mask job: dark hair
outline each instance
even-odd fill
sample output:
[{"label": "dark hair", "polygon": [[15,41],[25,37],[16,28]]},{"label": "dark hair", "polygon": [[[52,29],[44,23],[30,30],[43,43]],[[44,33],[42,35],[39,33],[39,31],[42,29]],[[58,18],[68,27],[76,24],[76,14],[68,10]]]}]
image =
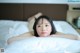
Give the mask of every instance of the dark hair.
[{"label": "dark hair", "polygon": [[34,34],[34,36],[39,37],[39,36],[36,30],[36,25],[37,25],[39,20],[45,18],[43,19],[47,19],[50,23],[52,28],[52,33],[51,31],[50,36],[51,34],[55,34],[56,32],[54,25],[52,21],[53,20],[46,16],[42,16],[38,17],[35,21],[35,22],[33,26]]}]

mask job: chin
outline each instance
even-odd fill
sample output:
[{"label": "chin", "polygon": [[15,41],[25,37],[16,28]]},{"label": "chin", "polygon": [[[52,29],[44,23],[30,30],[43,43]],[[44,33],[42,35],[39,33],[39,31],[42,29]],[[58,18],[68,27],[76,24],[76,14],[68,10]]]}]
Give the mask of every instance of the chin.
[{"label": "chin", "polygon": [[43,35],[40,37],[46,37],[50,35],[48,35]]}]

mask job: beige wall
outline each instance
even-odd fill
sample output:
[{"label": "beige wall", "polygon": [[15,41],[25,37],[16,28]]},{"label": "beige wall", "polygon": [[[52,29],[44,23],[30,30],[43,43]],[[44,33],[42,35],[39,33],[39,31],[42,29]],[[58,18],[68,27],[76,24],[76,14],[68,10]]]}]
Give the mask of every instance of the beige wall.
[{"label": "beige wall", "polygon": [[80,10],[73,10],[73,7],[77,7],[80,8],[80,4],[72,4],[74,5],[69,5],[69,8],[67,12],[67,22],[68,20],[71,24],[73,22],[71,21],[75,18],[79,17],[80,15]]}]

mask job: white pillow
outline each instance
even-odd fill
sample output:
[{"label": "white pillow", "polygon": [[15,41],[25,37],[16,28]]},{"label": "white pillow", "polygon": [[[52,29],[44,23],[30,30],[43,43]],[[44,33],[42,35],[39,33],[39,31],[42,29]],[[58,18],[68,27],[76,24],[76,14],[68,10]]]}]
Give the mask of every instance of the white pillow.
[{"label": "white pillow", "polygon": [[15,23],[11,20],[0,20],[0,36],[3,36],[4,37],[9,34],[9,32],[10,28],[13,28],[14,24]]},{"label": "white pillow", "polygon": [[0,28],[3,27],[13,27],[14,23],[15,24],[13,20],[0,20]]},{"label": "white pillow", "polygon": [[5,46],[5,41],[6,43],[5,38],[3,35],[2,35],[0,35],[0,48],[4,48]]},{"label": "white pillow", "polygon": [[[6,20],[0,20],[0,35],[1,39],[0,37],[0,42],[2,42],[0,46],[3,47],[6,46],[5,45],[7,40],[7,39],[12,37],[15,36],[19,35],[26,32],[29,32],[27,25],[28,25],[28,22],[18,21]],[[2,44],[4,43],[5,43],[5,44]],[[4,46],[1,46],[3,45],[4,45]]]},{"label": "white pillow", "polygon": [[11,27],[9,33],[15,36],[28,32],[29,32],[29,30],[27,26],[22,24],[17,25],[16,27],[12,28]]},{"label": "white pillow", "polygon": [[35,53],[56,53],[56,52],[60,53],[61,51],[61,53],[70,52],[74,53],[75,52],[80,52],[79,49],[80,51],[80,46],[79,48],[80,44],[80,41],[67,39],[66,38],[62,38],[54,37],[56,38],[50,37],[33,37],[35,38],[30,38],[18,41],[14,42],[9,45],[5,51],[7,53],[12,53],[10,52],[17,53],[32,53],[30,52]]},{"label": "white pillow", "polygon": [[17,36],[24,33],[29,32],[29,30],[27,26],[23,24],[17,23],[16,23],[13,28],[9,28],[9,35],[6,35],[6,40],[14,36]]},{"label": "white pillow", "polygon": [[0,46],[1,48],[5,47],[6,43],[6,36],[9,37],[6,35],[9,35],[9,27],[2,27],[4,28],[0,28]]},{"label": "white pillow", "polygon": [[53,21],[53,22],[55,26],[57,31],[67,34],[79,35],[77,31],[68,23],[65,21]]},{"label": "white pillow", "polygon": [[53,22],[53,23],[57,32],[63,32],[61,27],[58,22],[54,21]]}]

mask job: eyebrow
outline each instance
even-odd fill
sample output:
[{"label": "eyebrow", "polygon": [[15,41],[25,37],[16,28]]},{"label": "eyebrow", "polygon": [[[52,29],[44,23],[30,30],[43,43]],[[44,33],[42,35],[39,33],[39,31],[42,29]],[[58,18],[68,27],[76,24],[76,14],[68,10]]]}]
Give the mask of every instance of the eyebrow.
[{"label": "eyebrow", "polygon": [[43,18],[40,20],[42,20],[41,23],[37,23],[40,25],[43,24]]},{"label": "eyebrow", "polygon": [[[42,25],[44,23],[39,23],[36,25]],[[44,24],[48,24],[50,23],[46,23]]]},{"label": "eyebrow", "polygon": [[[42,20],[40,24],[39,22],[38,25],[44,24],[43,23],[43,19],[45,18],[40,19]],[[47,24],[49,23],[44,23]]]}]

